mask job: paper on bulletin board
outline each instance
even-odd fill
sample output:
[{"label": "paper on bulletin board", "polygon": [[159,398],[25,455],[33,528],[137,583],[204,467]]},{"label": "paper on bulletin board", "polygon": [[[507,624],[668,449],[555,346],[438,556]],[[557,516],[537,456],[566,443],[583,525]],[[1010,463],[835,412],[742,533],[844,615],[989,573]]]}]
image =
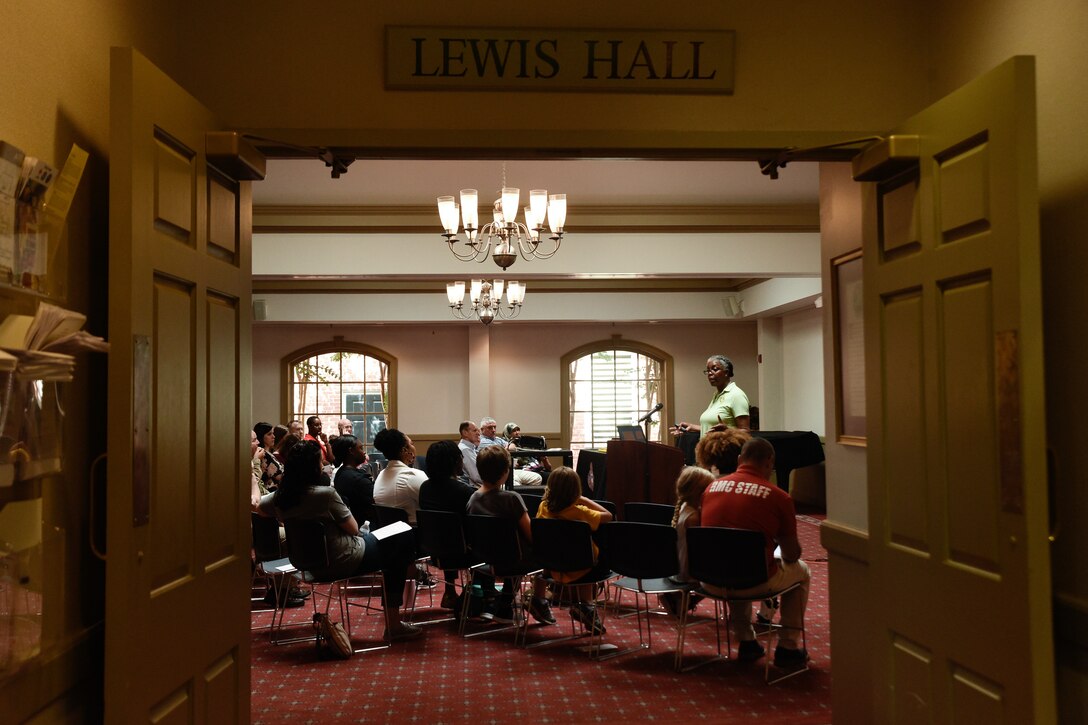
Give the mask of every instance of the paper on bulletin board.
[{"label": "paper on bulletin board", "polygon": [[46,254],[39,254],[35,259],[35,264],[32,273],[40,276],[46,275],[53,266],[53,261],[61,245],[67,217],[74,197],[87,164],[88,153],[74,143],[62,170],[47,193],[44,204],[44,217],[41,222],[39,234],[40,249],[48,249],[48,259]]},{"label": "paper on bulletin board", "polygon": [[74,143],[61,172],[50,188],[45,198],[44,209],[47,215],[57,217],[63,223],[68,215],[73,199],[86,166],[88,158],[88,153]]}]

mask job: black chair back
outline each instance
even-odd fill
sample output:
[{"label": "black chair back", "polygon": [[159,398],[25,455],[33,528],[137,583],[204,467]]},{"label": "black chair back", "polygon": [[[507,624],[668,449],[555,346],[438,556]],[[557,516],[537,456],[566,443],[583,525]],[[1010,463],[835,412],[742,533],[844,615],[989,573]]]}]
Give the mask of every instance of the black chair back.
[{"label": "black chair back", "polygon": [[601,525],[597,534],[602,556],[608,563],[610,569],[623,576],[638,579],[652,579],[670,577],[680,571],[677,549],[677,531],[670,526],[650,523],[625,521],[621,522],[607,522]]},{"label": "black chair back", "polygon": [[524,493],[519,493],[526,506],[528,514],[531,519],[536,518],[539,507],[543,499],[543,495]]},{"label": "black chair back", "polygon": [[253,547],[257,562],[267,562],[282,558],[279,534],[279,522],[274,518],[268,518],[251,511],[251,522]]},{"label": "black chair back", "polygon": [[526,568],[523,561],[522,548],[516,521],[501,517],[469,514],[465,518],[465,526],[468,533],[470,552],[491,567],[499,577],[507,573],[517,574]]},{"label": "black chair back", "polygon": [[758,586],[766,582],[768,578],[764,536],[761,532],[720,527],[689,527],[687,533],[689,574],[701,582],[729,589],[746,589]]},{"label": "black chair back", "polygon": [[674,506],[666,504],[642,502],[626,502],[624,506],[624,521],[650,523],[671,526],[675,508]]},{"label": "black chair back", "polygon": [[593,568],[592,532],[588,523],[580,521],[534,518],[531,522],[534,555],[539,564],[544,568],[554,572],[567,572]]},{"label": "black chair back", "polygon": [[399,508],[383,505],[373,504],[374,517],[374,521],[377,525],[375,528],[386,526],[394,523],[400,521],[407,523],[409,522],[408,512]]},{"label": "black chair back", "polygon": [[617,506],[612,501],[596,499],[593,499],[595,503],[601,506],[611,513],[614,520],[617,516],[618,512]]},{"label": "black chair back", "polygon": [[451,512],[421,509],[417,513],[417,546],[420,551],[433,557],[441,569],[459,569],[471,567],[477,561],[470,556],[466,545],[461,516]]},{"label": "black chair back", "polygon": [[301,520],[296,519],[284,521],[289,561],[293,566],[302,571],[310,572],[327,567],[329,563],[325,530],[325,524],[319,520]]}]

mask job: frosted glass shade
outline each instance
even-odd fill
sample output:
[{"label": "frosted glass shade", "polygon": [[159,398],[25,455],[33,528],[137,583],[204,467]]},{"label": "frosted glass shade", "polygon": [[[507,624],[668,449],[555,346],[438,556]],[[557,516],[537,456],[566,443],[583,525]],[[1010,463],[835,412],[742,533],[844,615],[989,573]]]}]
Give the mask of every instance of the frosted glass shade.
[{"label": "frosted glass shade", "polygon": [[564,226],[566,214],[566,194],[554,194],[549,196],[548,213],[548,220],[550,229],[554,233],[558,231]]},{"label": "frosted glass shade", "polygon": [[453,196],[441,196],[437,198],[438,208],[443,229],[450,234],[456,234],[458,229],[458,209]]},{"label": "frosted glass shade", "polygon": [[476,189],[463,189],[460,191],[461,211],[463,224],[466,229],[471,228],[478,228],[478,193]]},{"label": "frosted glass shade", "polygon": [[465,291],[465,284],[462,280],[458,282],[452,282],[447,284],[447,292],[448,300],[450,305],[461,305],[463,302]]},{"label": "frosted glass shade", "polygon": [[520,204],[520,189],[512,187],[504,187],[501,192],[501,203],[503,219],[511,222],[516,219]]}]

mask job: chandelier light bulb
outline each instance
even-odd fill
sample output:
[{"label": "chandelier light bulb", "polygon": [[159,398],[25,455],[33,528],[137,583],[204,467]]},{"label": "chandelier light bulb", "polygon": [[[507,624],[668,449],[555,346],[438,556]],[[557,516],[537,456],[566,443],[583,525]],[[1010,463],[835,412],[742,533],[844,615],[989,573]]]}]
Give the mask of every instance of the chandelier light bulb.
[{"label": "chandelier light bulb", "polygon": [[447,296],[450,305],[460,307],[463,305],[465,290],[465,284],[462,280],[457,282],[452,282],[447,284]]},{"label": "chandelier light bulb", "polygon": [[530,190],[530,206],[532,213],[534,224],[528,224],[530,229],[539,228],[543,226],[546,217],[548,204],[548,195],[547,190],[541,189]]},{"label": "chandelier light bulb", "polygon": [[530,205],[524,208],[526,224],[528,231],[528,236],[531,241],[535,242],[539,242],[539,228],[541,225],[542,220],[535,215]]},{"label": "chandelier light bulb", "polygon": [[504,289],[505,283],[503,279],[495,279],[493,282],[491,296],[493,305],[497,305],[500,304]]},{"label": "chandelier light bulb", "polygon": [[473,304],[477,304],[480,300],[482,289],[482,279],[472,279],[471,284],[470,299]]},{"label": "chandelier light bulb", "polygon": [[476,189],[461,189],[460,194],[462,221],[466,230],[478,228],[478,193]]},{"label": "chandelier light bulb", "polygon": [[453,196],[441,196],[437,198],[439,212],[442,225],[447,234],[452,235],[456,235],[458,228],[458,209]]},{"label": "chandelier light bulb", "polygon": [[502,215],[504,220],[512,222],[516,219],[520,205],[520,189],[512,187],[504,187],[501,192],[501,201]]},{"label": "chandelier light bulb", "polygon": [[553,234],[559,233],[564,226],[566,214],[566,194],[553,194],[549,196],[548,213],[548,220],[550,228]]}]

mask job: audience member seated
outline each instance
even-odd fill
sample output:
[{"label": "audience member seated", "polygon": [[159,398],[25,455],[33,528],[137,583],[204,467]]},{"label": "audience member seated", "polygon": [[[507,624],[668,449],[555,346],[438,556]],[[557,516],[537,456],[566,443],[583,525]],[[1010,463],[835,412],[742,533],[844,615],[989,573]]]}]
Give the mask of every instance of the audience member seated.
[{"label": "audience member seated", "polygon": [[374,501],[374,482],[366,468],[359,468],[367,462],[367,455],[361,440],[350,434],[345,434],[334,438],[331,444],[334,456],[342,463],[336,472],[333,485],[358,522],[361,526],[371,518]]},{"label": "audience member seated", "polygon": [[274,455],[281,466],[285,467],[287,454],[293,446],[303,439],[293,434],[287,433],[282,439],[276,448]]},{"label": "audience member seated", "polygon": [[262,488],[265,493],[275,490],[282,478],[283,470],[282,463],[273,456],[275,441],[274,426],[266,422],[259,422],[254,425],[254,429],[261,451],[259,457],[261,473],[261,482]]},{"label": "audience member seated", "polygon": [[[480,451],[476,463],[481,479],[481,488],[473,493],[468,502],[467,514],[496,516],[516,521],[524,552],[530,551],[532,539],[530,521],[525,504],[520,495],[512,491],[502,490],[511,470],[511,458],[504,446],[490,446]],[[534,594],[529,606],[530,614],[538,621],[544,624],[554,624],[555,620],[546,597],[546,583],[537,577],[533,582]],[[513,611],[514,581],[510,578],[504,582],[503,592],[487,612],[494,620],[509,623],[514,621]]]},{"label": "audience member seated", "polygon": [[407,512],[409,524],[416,525],[416,512],[419,507],[419,491],[427,476],[421,471],[411,467],[416,458],[416,450],[412,441],[407,435],[396,429],[387,428],[379,431],[374,440],[375,447],[386,457],[388,464],[379,474],[374,484],[373,496],[375,504],[402,509]]},{"label": "audience member seated", "polygon": [[[801,559],[801,546],[797,536],[794,504],[789,494],[768,481],[774,469],[774,449],[770,443],[760,438],[752,438],[744,444],[739,457],[739,466],[735,472],[719,478],[710,484],[703,496],[701,519],[702,525],[755,530],[764,533],[769,580],[749,590],[719,592],[724,595],[743,596],[770,590],[778,590],[799,582],[801,586],[781,596],[779,643],[775,652],[775,665],[781,667],[801,665],[807,660],[807,652],[799,646],[798,640],[807,604],[810,576],[808,567]],[[731,629],[740,642],[739,658],[743,660],[757,659],[765,653],[755,638],[749,605],[730,606],[729,617]],[[782,559],[774,558],[775,545],[781,547]],[[705,589],[718,594],[714,586],[704,585]]]},{"label": "audience member seated", "polygon": [[[457,443],[450,440],[441,440],[432,444],[427,450],[428,478],[421,486],[419,494],[419,508],[427,510],[444,511],[464,515],[470,498],[477,489],[458,479],[463,469],[462,455]],[[453,585],[456,579],[456,571],[444,571],[446,586],[441,602],[442,608],[455,609],[457,601],[457,594]]]},{"label": "audience member seated", "polygon": [[[581,495],[582,487],[580,478],[575,470],[562,466],[552,470],[537,514],[538,518],[561,519],[586,522],[594,532],[601,524],[612,520],[612,514],[599,504]],[[594,597],[593,584],[573,587],[575,603],[572,607],[573,616],[594,635],[605,634],[605,629],[594,608],[586,604]],[[550,572],[554,579],[565,584],[577,584],[583,580],[590,582],[598,580],[602,574],[607,572],[607,567],[597,560],[599,548],[593,543],[593,554],[596,568],[571,572]]]},{"label": "audience member seated", "polygon": [[[541,477],[542,483],[546,483],[547,478],[552,468],[550,461],[547,456],[542,455],[537,457],[518,457],[514,459],[514,468],[518,471],[528,471],[536,474]],[[507,448],[512,451],[520,448],[521,428],[515,422],[509,422],[504,428],[504,437],[508,441]]]},{"label": "audience member seated", "polygon": [[[509,448],[509,440],[497,436],[497,423],[494,418],[486,417],[480,420],[479,427],[481,436],[478,447],[483,448],[489,446],[501,446],[505,448]],[[511,479],[515,485],[528,485],[537,486],[541,484],[542,479],[541,475],[532,471],[519,468],[515,466],[511,474]]]},{"label": "audience member seated", "polygon": [[460,440],[458,444],[463,460],[463,470],[461,479],[467,483],[478,486],[482,483],[476,466],[477,454],[480,446],[481,438],[480,430],[474,422],[465,420],[459,426]]},{"label": "audience member seated", "polygon": [[332,455],[328,448],[328,436],[322,432],[322,422],[319,416],[314,415],[306,419],[307,432],[303,439],[315,442],[320,446],[323,467],[332,464]]},{"label": "audience member seated", "polygon": [[[700,526],[700,509],[702,496],[708,485],[714,480],[714,476],[706,469],[695,466],[687,466],[682,471],[676,482],[676,491],[677,501],[671,525],[677,529],[677,544],[680,573],[670,578],[678,583],[689,583],[693,582],[688,573],[688,564],[686,540],[686,531],[690,526]],[[662,606],[671,614],[680,617],[683,596],[676,592],[669,592],[659,596]],[[695,609],[702,597],[693,594],[689,599],[689,609]]]},{"label": "audience member seated", "polygon": [[263,515],[284,520],[317,520],[323,523],[330,564],[326,569],[313,571],[321,579],[336,579],[381,570],[385,581],[384,611],[386,624],[384,638],[390,640],[419,636],[423,632],[420,627],[401,621],[399,609],[402,604],[406,570],[414,557],[412,537],[401,535],[388,538],[380,542],[368,532],[361,533],[357,522],[334,488],[321,485],[321,453],[315,442],[305,441],[290,449],[285,475],[277,491],[262,497],[256,510]]}]

